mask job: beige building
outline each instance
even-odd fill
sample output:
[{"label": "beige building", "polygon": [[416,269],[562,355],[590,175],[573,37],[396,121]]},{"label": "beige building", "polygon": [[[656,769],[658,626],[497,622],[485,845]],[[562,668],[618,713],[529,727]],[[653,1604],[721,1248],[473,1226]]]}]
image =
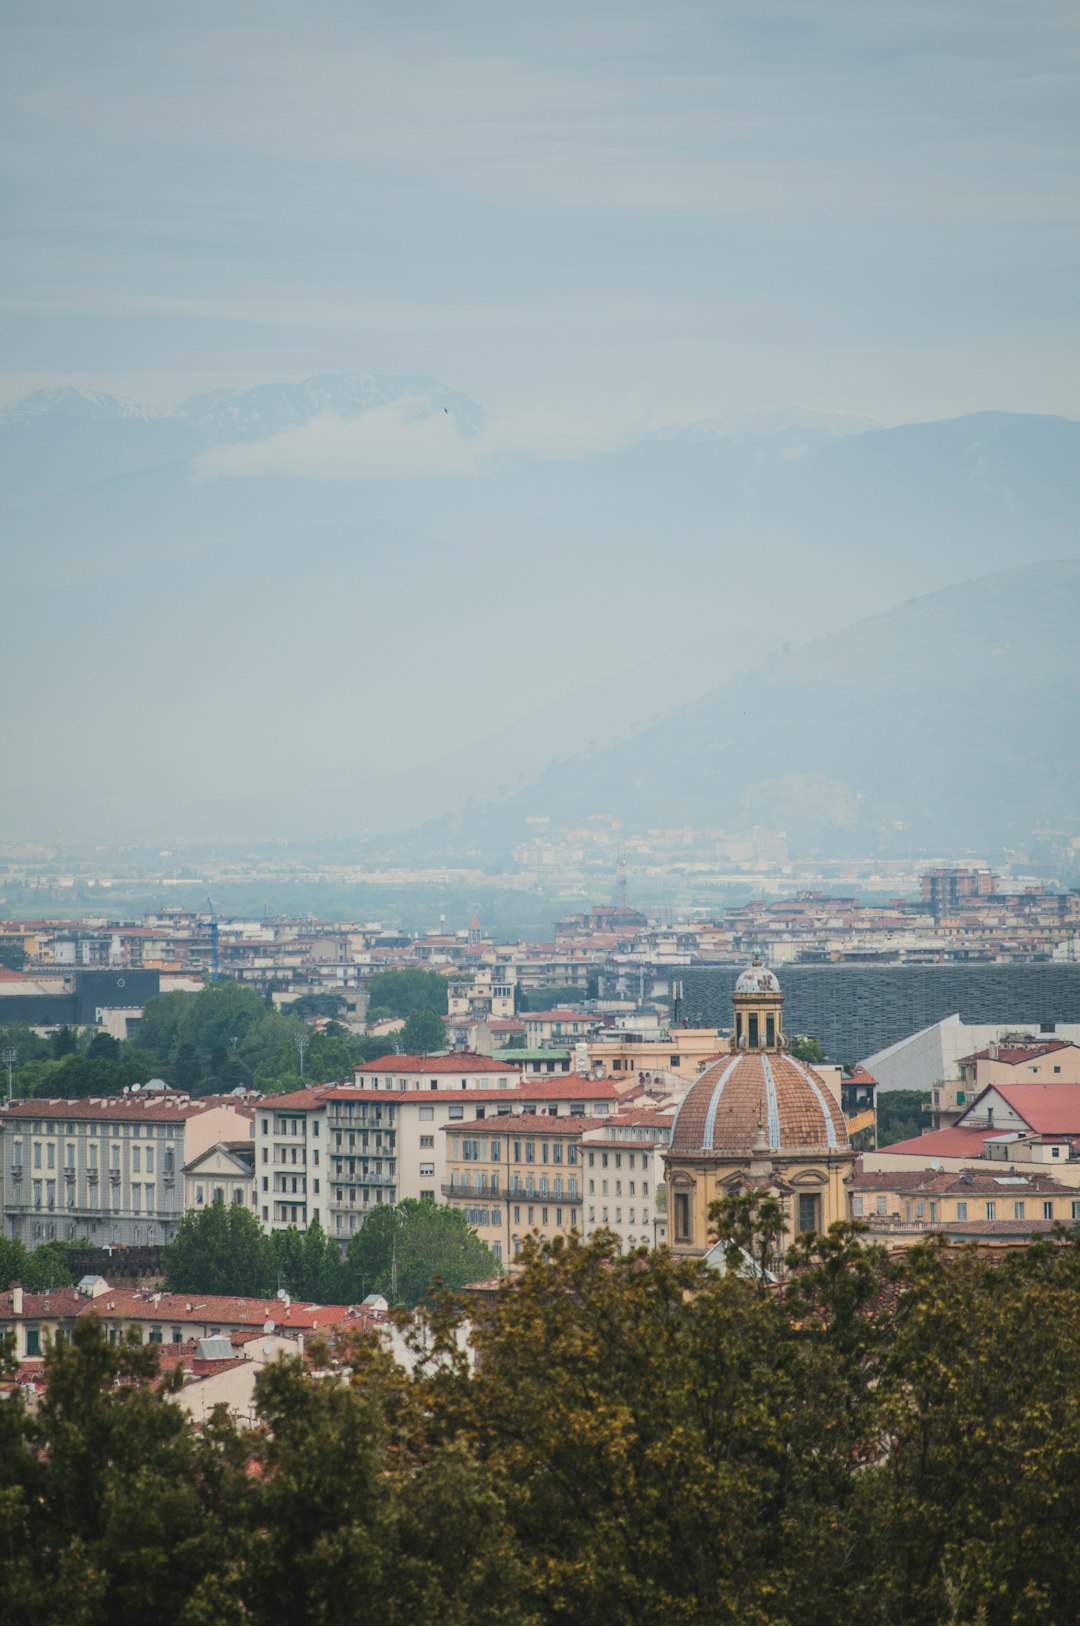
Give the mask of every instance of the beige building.
[{"label": "beige building", "polygon": [[930,1113],[933,1129],[945,1128],[957,1122],[974,1100],[990,1085],[1042,1083],[1080,1084],[1080,1045],[1062,1040],[1041,1040],[1029,1035],[1015,1034],[998,1041],[993,1040],[984,1048],[961,1058],[958,1063],[958,1079],[936,1082],[931,1091]]},{"label": "beige building", "polygon": [[87,1238],[91,1243],[133,1246],[168,1243],[175,1234],[185,1210],[185,1167],[215,1144],[250,1140],[254,1107],[241,1096],[192,1098],[162,1089],[114,1097],[71,1100],[17,1100],[0,1109],[0,1155],[4,1233],[32,1248],[45,1241]]},{"label": "beige building", "polygon": [[450,1205],[459,1209],[502,1264],[513,1262],[530,1231],[546,1239],[582,1228],[581,1136],[584,1119],[525,1113],[466,1124],[447,1124],[441,1132],[446,1142],[446,1180],[442,1189]]},{"label": "beige building", "polygon": [[873,1240],[903,1248],[923,1238],[930,1232],[942,1232],[952,1241],[1006,1241],[1022,1244],[1039,1232],[1049,1232],[1057,1222],[1070,1226],[1080,1222],[1080,1196],[1075,1185],[1065,1184],[1052,1169],[980,1166],[946,1170],[932,1168],[870,1171],[856,1169],[849,1181],[850,1216],[868,1225]]},{"label": "beige building", "polygon": [[238,1205],[254,1210],[257,1205],[254,1172],[254,1145],[250,1139],[242,1142],[218,1143],[201,1153],[183,1167],[185,1212],[199,1211],[217,1201],[230,1205]]},{"label": "beige building", "polygon": [[675,1253],[702,1256],[714,1239],[708,1212],[714,1200],[750,1187],[776,1194],[784,1211],[787,1243],[803,1231],[822,1231],[848,1214],[845,1182],[854,1161],[841,1104],[826,1081],[786,1052],[782,1028],[782,994],[775,975],[756,960],[738,979],[733,995],[734,1027],[729,1053],[706,1069],[688,1091],[675,1116],[670,1147],[664,1156],[670,1205],[669,1238]]},{"label": "beige building", "polygon": [[616,1036],[609,1033],[588,1039],[589,1065],[629,1084],[661,1074],[671,1073],[688,1082],[696,1079],[704,1066],[723,1052],[727,1043],[713,1028],[698,1029],[677,1027],[655,1037],[629,1033]]}]

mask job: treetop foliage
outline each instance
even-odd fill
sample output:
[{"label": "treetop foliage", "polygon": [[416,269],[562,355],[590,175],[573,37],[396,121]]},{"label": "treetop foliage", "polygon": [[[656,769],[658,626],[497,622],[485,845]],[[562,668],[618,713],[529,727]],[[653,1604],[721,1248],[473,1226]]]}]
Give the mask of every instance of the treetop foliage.
[{"label": "treetop foliage", "polygon": [[379,972],[371,978],[368,987],[368,1011],[380,1011],[386,1015],[407,1018],[419,1011],[432,1011],[441,1016],[448,1013],[448,979],[439,973],[418,968],[404,968]]},{"label": "treetop foliage", "polygon": [[[616,1256],[613,1238],[527,1246],[520,1275],[472,1313],[473,1362],[460,1349],[462,1306],[441,1299],[405,1326],[420,1358],[409,1375],[372,1338],[353,1329],[315,1352],[313,1369],[296,1360],[272,1364],[258,1382],[258,1427],[245,1435],[221,1416],[190,1426],[153,1378],[155,1350],[110,1345],[93,1317],[48,1354],[48,1398],[33,1417],[16,1396],[0,1405],[0,1593],[10,1626],[75,1620],[81,1626],[233,1626],[293,1622],[521,1626],[600,1621],[616,1626],[943,1626],[1061,1626],[1076,1619],[1080,1575],[1080,1247],[1060,1237],[993,1260],[927,1243],[891,1260],[848,1225],[800,1242],[781,1290],[660,1252]],[[752,1202],[731,1221],[754,1224]]]},{"label": "treetop foliage", "polygon": [[[300,1085],[350,1079],[354,1065],[385,1054],[385,1042],[352,1035],[334,1022],[318,1033],[302,1019],[304,1011],[280,1013],[251,987],[221,980],[195,993],[176,991],[159,995],[146,1002],[135,1041],[118,1041],[103,1033],[79,1034],[62,1027],[46,1040],[21,1023],[0,1031],[1,1038],[20,1052],[13,1079],[16,1096],[77,1098],[117,1094],[126,1086],[158,1076],[171,1086],[195,1094],[223,1093],[245,1084],[273,1095]],[[296,1043],[298,1035],[305,1043],[303,1080]],[[310,996],[333,1001],[335,1015],[341,1008],[336,996]]]},{"label": "treetop foliage", "polygon": [[392,1304],[413,1307],[426,1296],[436,1280],[446,1290],[456,1290],[473,1281],[490,1279],[499,1273],[498,1262],[458,1211],[430,1201],[405,1200],[400,1205],[377,1205],[351,1239],[346,1253],[315,1223],[302,1233],[295,1226],[265,1234],[254,1215],[240,1204],[226,1205],[219,1201],[185,1216],[172,1243],[165,1248],[167,1289],[178,1292],[271,1297],[282,1287],[295,1297],[323,1303],[358,1303],[371,1292],[381,1292]]}]

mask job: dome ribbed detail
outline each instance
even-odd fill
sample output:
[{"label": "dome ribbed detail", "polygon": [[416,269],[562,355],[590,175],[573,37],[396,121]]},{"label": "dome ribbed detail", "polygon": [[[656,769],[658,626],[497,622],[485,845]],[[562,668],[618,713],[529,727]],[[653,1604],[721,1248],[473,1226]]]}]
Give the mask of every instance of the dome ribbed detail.
[{"label": "dome ribbed detail", "polygon": [[850,1151],[844,1114],[827,1085],[811,1070],[784,1052],[741,1052],[712,1063],[689,1090],[675,1118],[670,1150],[674,1155],[719,1154],[748,1155],[754,1148],[761,1128],[770,1151],[813,1150],[825,1154]]}]

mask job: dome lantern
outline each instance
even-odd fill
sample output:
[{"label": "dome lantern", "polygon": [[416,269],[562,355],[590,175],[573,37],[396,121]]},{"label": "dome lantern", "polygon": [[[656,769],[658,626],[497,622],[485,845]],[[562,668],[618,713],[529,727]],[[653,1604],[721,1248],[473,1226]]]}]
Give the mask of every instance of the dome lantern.
[{"label": "dome lantern", "polygon": [[731,1046],[733,1050],[778,1051],[783,1049],[782,1016],[783,996],[776,975],[764,965],[760,955],[755,955],[751,964],[739,975],[732,996],[734,1019]]}]

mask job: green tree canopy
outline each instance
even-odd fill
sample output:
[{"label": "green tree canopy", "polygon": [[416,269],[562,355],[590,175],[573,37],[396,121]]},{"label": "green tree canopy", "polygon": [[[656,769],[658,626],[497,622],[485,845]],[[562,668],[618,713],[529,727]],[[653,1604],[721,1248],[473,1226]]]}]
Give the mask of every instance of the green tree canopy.
[{"label": "green tree canopy", "polygon": [[422,1056],[446,1050],[446,1030],[442,1018],[430,1009],[412,1012],[398,1036],[403,1054]]},{"label": "green tree canopy", "polygon": [[396,1205],[382,1205],[374,1209],[350,1241],[347,1256],[347,1279],[351,1299],[358,1300],[375,1290],[395,1304],[415,1305],[428,1295],[436,1279],[447,1291],[456,1291],[471,1281],[488,1280],[500,1274],[499,1264],[459,1210],[426,1200],[407,1199]]},{"label": "green tree canopy", "polygon": [[876,1095],[876,1105],[879,1148],[919,1136],[929,1125],[929,1120],[923,1108],[929,1105],[930,1095],[928,1091],[897,1090],[877,1090]]},{"label": "green tree canopy", "polygon": [[21,942],[13,938],[5,936],[0,936],[0,967],[17,972],[22,972],[27,964],[27,956]]},{"label": "green tree canopy", "polygon": [[174,1292],[268,1296],[276,1290],[270,1244],[253,1213],[241,1204],[226,1204],[219,1201],[185,1215],[172,1242],[165,1248],[166,1288]]},{"label": "green tree canopy", "polygon": [[[1075,1620],[1080,1576],[1080,1248],[1059,1235],[992,1258],[927,1242],[892,1260],[849,1224],[792,1248],[781,1287],[658,1252],[617,1256],[613,1237],[527,1246],[519,1274],[486,1301],[465,1307],[442,1297],[404,1324],[417,1361],[407,1373],[373,1337],[352,1326],[314,1356],[268,1365],[256,1390],[259,1428],[243,1434],[222,1415],[192,1426],[155,1376],[157,1350],[110,1343],[92,1312],[46,1354],[47,1396],[33,1415],[16,1392],[0,1404],[0,1594],[6,1626],[72,1621],[79,1626],[277,1626],[282,1620],[348,1626],[371,1617],[395,1626],[546,1626],[579,1621],[615,1626],[855,1626],[1062,1626]],[[718,1215],[740,1247],[773,1221],[768,1205],[755,1195]],[[402,1215],[372,1215],[370,1239],[404,1230]]]},{"label": "green tree canopy", "polygon": [[788,1048],[791,1055],[806,1064],[813,1065],[827,1062],[827,1055],[818,1038],[807,1036],[797,1036],[788,1040]]},{"label": "green tree canopy", "polygon": [[444,1016],[448,1010],[448,983],[446,978],[438,973],[417,968],[407,968],[376,973],[368,983],[368,1010],[378,1009],[392,1016],[407,1017],[418,1011],[432,1011]]}]

